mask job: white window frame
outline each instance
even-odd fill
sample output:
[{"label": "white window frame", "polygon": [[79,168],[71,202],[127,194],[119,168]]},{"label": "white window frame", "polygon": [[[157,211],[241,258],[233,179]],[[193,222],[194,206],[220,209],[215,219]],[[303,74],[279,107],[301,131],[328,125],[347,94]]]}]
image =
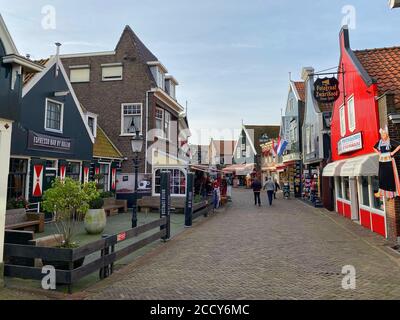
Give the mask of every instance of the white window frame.
[{"label": "white window frame", "polygon": [[347,131],[346,124],[345,106],[343,104],[339,109],[340,127],[340,132],[342,137],[345,137]]},{"label": "white window frame", "polygon": [[[63,133],[63,128],[64,110],[64,103],[54,100],[47,98],[46,97],[45,104],[45,108],[44,123],[44,127],[45,131],[47,131],[57,133]],[[49,128],[47,128],[47,114],[48,102],[49,102],[60,105],[61,106],[60,125],[60,130]]]},{"label": "white window frame", "polygon": [[[90,65],[78,65],[76,66],[70,66],[70,71],[69,78],[71,83],[86,83],[90,82],[91,72]],[[88,70],[89,74],[89,76],[88,80],[80,81],[73,81],[71,76],[71,72],[75,70]]]},{"label": "white window frame", "polygon": [[[355,102],[354,95],[352,95],[347,101],[347,106],[348,122],[349,130],[352,132],[354,132],[356,128],[356,121],[355,106]],[[349,103],[352,101],[352,104]]]},{"label": "white window frame", "polygon": [[[171,138],[171,130],[172,114],[169,112],[165,110],[164,111],[164,137],[169,141]],[[168,114],[169,118],[168,122],[167,121],[167,116]],[[167,127],[167,122],[168,124],[168,126]]]},{"label": "white window frame", "polygon": [[124,112],[124,107],[127,106],[135,105],[136,106],[140,106],[140,111],[141,109],[140,116],[140,135],[143,135],[143,104],[141,103],[122,103],[121,106],[121,132],[120,136],[125,136],[130,137],[135,136],[136,133],[125,133],[124,128],[124,121],[125,117]]},{"label": "white window frame", "polygon": [[[102,81],[119,81],[123,80],[123,70],[124,72],[123,64],[121,63],[111,63],[109,64],[102,64],[101,67],[102,77]],[[121,76],[117,78],[118,77],[112,78],[105,78],[103,72],[104,69],[107,68],[113,68],[116,67],[121,67],[122,71],[121,72]]]},{"label": "white window frame", "polygon": [[[98,162],[99,165],[107,165],[108,169],[108,173],[107,174],[108,178],[107,180],[107,184],[108,185],[104,186],[104,192],[108,192],[110,191],[111,175],[111,163],[107,162]],[[101,171],[100,174],[102,174]]]},{"label": "white window frame", "polygon": [[[162,131],[162,135],[161,138],[164,138],[165,136],[165,110],[163,108],[157,107],[156,108],[155,116],[154,117],[155,121],[161,120],[161,129],[157,128],[157,126],[155,126],[156,131],[157,130],[161,130]],[[162,115],[162,119],[158,118],[157,117],[156,113],[157,111],[161,111]]]}]

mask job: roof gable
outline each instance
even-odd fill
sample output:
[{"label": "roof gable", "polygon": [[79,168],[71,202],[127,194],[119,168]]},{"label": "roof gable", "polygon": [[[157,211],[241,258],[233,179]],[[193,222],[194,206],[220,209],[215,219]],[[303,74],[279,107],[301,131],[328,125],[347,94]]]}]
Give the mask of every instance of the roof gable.
[{"label": "roof gable", "polygon": [[97,136],[95,140],[95,142],[93,146],[93,156],[96,157],[101,158],[105,158],[122,159],[123,155],[113,143],[100,126],[97,126]]},{"label": "roof gable", "polygon": [[64,81],[67,86],[76,107],[81,117],[83,123],[93,144],[95,141],[94,137],[86,121],[84,113],[80,103],[72,86],[69,80],[68,76],[60,58],[56,56],[54,56],[49,59],[45,59],[42,61],[47,61],[45,64],[45,69],[42,71],[34,75],[26,84],[23,88],[22,93],[22,98],[24,98],[40,81],[49,71],[53,69],[53,67],[58,61],[59,71],[59,75],[63,76]]},{"label": "roof gable", "polygon": [[144,44],[131,28],[131,27],[127,25],[124,30],[116,47],[116,51],[125,37],[126,36],[130,39],[133,45],[136,49],[138,55],[144,63],[145,62],[158,61],[158,59]]},{"label": "roof gable", "polygon": [[4,21],[0,13],[0,41],[2,42],[7,55],[14,54],[19,55],[18,51],[12,38]]}]

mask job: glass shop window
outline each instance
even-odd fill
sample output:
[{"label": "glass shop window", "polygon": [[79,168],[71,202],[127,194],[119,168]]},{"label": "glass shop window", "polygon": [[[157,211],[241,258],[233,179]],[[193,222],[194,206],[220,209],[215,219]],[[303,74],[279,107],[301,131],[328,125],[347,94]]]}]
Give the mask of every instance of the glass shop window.
[{"label": "glass shop window", "polygon": [[379,178],[375,176],[376,177],[372,177],[372,187],[374,203],[373,204],[373,208],[376,209],[383,211],[384,211],[384,204],[383,200],[380,196],[379,194],[379,197],[375,197],[380,193],[379,182]]},{"label": "glass shop window", "polygon": [[350,182],[349,184],[350,180],[349,177],[344,177],[343,180],[343,187],[344,199],[349,201],[351,200],[350,195]]},{"label": "glass shop window", "polygon": [[369,178],[367,177],[361,177],[360,181],[362,194],[361,197],[361,204],[365,206],[370,207],[369,190]]},{"label": "glass shop window", "polygon": [[25,192],[27,172],[28,161],[23,159],[10,159],[10,170],[8,178],[8,186],[7,199],[14,199],[22,196],[23,197],[25,196]]},{"label": "glass shop window", "polygon": [[81,166],[80,163],[70,162],[67,167],[66,176],[74,180],[79,181],[80,179],[80,170]]},{"label": "glass shop window", "polygon": [[337,186],[338,194],[338,198],[343,199],[343,194],[342,179],[343,178],[339,177],[337,179]]}]

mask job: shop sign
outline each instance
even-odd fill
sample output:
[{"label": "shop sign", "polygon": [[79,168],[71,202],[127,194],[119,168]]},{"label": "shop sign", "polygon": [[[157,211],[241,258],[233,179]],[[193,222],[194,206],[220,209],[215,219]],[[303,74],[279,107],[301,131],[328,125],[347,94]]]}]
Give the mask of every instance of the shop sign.
[{"label": "shop sign", "polygon": [[45,151],[64,153],[73,153],[73,139],[64,138],[37,133],[33,131],[29,131],[28,136],[28,149],[32,150]]},{"label": "shop sign", "polygon": [[321,79],[319,78],[315,81],[314,86],[314,96],[316,100],[320,103],[332,103],[336,101],[340,96],[339,82],[336,78],[332,77],[333,78],[325,78]]},{"label": "shop sign", "polygon": [[301,157],[300,153],[293,153],[286,155],[283,157],[283,161],[284,163],[292,161],[297,161],[301,159]]},{"label": "shop sign", "polygon": [[357,134],[341,139],[338,144],[338,151],[339,155],[355,151],[360,150],[363,148],[362,138],[362,134],[361,133],[357,133]]}]

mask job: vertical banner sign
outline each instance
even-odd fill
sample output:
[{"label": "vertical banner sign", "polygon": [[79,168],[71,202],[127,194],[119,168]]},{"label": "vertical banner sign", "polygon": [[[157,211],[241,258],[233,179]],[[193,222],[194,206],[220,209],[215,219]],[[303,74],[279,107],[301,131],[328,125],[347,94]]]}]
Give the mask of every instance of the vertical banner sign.
[{"label": "vertical banner sign", "polygon": [[160,216],[161,218],[166,217],[167,219],[166,227],[165,225],[160,228],[162,230],[166,229],[166,236],[162,238],[165,241],[169,239],[170,239],[170,206],[171,202],[170,191],[170,172],[166,171],[162,171],[161,173],[161,177],[160,210]]},{"label": "vertical banner sign", "polygon": [[32,197],[36,198],[40,198],[42,196],[43,192],[43,182],[44,166],[44,162],[40,161],[32,161],[32,165],[33,173],[32,178],[33,176],[32,185]]},{"label": "vertical banner sign", "polygon": [[90,168],[90,163],[88,162],[84,162],[83,165],[83,179],[82,179],[84,184],[89,182]]},{"label": "vertical banner sign", "polygon": [[186,191],[187,190],[186,200],[185,211],[185,227],[191,227],[193,218],[192,219],[193,212],[193,208],[194,188],[194,180],[195,176],[193,173],[189,173],[188,172],[186,184],[187,183]]},{"label": "vertical banner sign", "polygon": [[117,181],[116,183],[117,168],[113,165],[111,169],[111,190],[114,191],[116,190],[116,185]]},{"label": "vertical banner sign", "polygon": [[64,181],[66,177],[67,166],[67,162],[63,160],[59,160],[59,177],[61,181]]}]

